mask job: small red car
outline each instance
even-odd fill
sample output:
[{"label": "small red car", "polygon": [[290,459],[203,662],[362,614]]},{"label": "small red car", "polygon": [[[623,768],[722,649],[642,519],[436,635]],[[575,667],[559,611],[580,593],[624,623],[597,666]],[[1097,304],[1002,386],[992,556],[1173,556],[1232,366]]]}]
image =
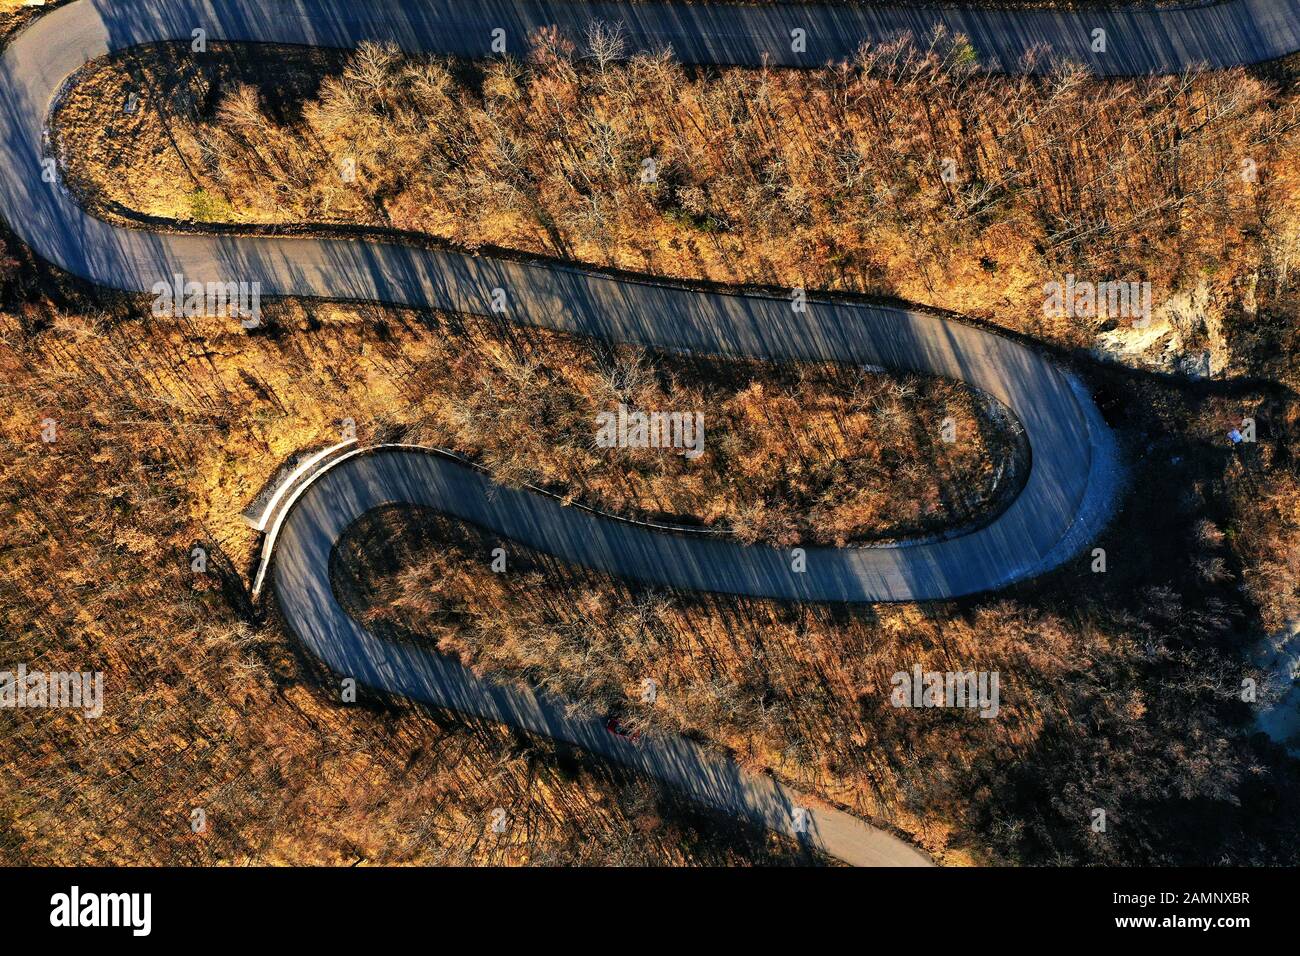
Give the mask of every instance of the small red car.
[{"label": "small red car", "polygon": [[634,743],[638,741],[640,737],[640,732],[626,726],[617,714],[609,714],[606,719],[605,727],[608,732],[616,736]]}]

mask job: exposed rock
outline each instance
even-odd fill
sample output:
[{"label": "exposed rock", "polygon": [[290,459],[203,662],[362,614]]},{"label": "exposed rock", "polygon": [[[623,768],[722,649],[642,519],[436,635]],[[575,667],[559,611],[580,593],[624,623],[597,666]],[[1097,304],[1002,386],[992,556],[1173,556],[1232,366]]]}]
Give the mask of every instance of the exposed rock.
[{"label": "exposed rock", "polygon": [[1213,300],[1208,286],[1203,282],[1193,289],[1176,293],[1155,307],[1148,323],[1126,319],[1118,323],[1110,321],[1100,325],[1092,352],[1100,358],[1133,367],[1169,372],[1200,378],[1210,378],[1220,374],[1228,366],[1229,352],[1222,328],[1221,305]]}]

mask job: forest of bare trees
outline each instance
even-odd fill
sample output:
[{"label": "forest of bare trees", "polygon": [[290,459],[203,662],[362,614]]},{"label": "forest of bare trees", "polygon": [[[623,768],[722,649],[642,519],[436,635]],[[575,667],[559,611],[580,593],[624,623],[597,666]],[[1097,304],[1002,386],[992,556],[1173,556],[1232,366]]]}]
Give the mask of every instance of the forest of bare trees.
[{"label": "forest of bare trees", "polygon": [[[74,711],[4,711],[0,778],[0,861],[10,864],[409,863],[440,864],[600,863],[729,865],[804,859],[804,851],[761,832],[700,816],[654,786],[557,750],[553,743],[363,695],[354,705],[342,702],[338,680],[300,656],[277,623],[248,607],[245,579],[249,541],[236,532],[238,494],[273,469],[284,443],[309,442],[335,428],[343,408],[323,399],[348,386],[388,399],[377,383],[404,368],[403,346],[372,341],[367,351],[374,382],[340,377],[364,336],[361,320],[339,321],[310,333],[305,322],[278,340],[159,325],[132,316],[130,303],[47,286],[43,298],[31,262],[11,260],[6,294],[14,308],[0,315],[0,616],[0,660],[34,669],[104,672],[105,714],[89,721]],[[500,807],[510,823],[500,835],[490,828]],[[194,571],[194,548],[207,554],[206,571]],[[364,418],[373,407],[356,400],[348,407]]]},{"label": "forest of bare trees", "polygon": [[[1106,322],[1044,316],[1042,285],[1071,272],[1098,279],[1150,281],[1179,354],[1213,349],[1215,370],[1239,368],[1257,349],[1258,331],[1291,305],[1300,188],[1294,168],[1298,101],[1288,88],[1241,70],[1115,82],[1062,66],[1051,78],[990,78],[973,73],[958,44],[944,39],[865,50],[856,64],[811,71],[687,70],[665,55],[616,60],[617,35],[608,29],[579,50],[542,35],[526,61],[504,59],[483,64],[408,58],[373,44],[348,55],[286,49],[273,70],[234,47],[199,59],[173,47],[155,47],[90,69],[58,120],[71,157],[70,180],[105,214],[272,224],[365,224],[430,234],[467,246],[490,245],[673,276],[878,293],[943,308],[1064,343],[1089,346]],[[104,111],[130,90],[144,95],[137,116]]]},{"label": "forest of bare trees", "polygon": [[[1112,562],[1106,574],[1092,574],[1084,557],[1048,579],[975,601],[862,607],[798,605],[651,589],[588,572],[437,514],[396,509],[372,513],[349,532],[337,568],[336,590],[359,618],[399,639],[426,640],[496,679],[525,681],[574,700],[589,713],[620,712],[625,723],[652,734],[686,733],[721,744],[749,763],[914,835],[941,863],[1183,865],[1209,860],[1241,864],[1279,864],[1293,859],[1296,767],[1281,748],[1250,727],[1256,710],[1238,697],[1244,679],[1258,683],[1261,708],[1273,704],[1286,687],[1251,658],[1258,620],[1285,620],[1300,611],[1295,542],[1300,529],[1300,491],[1293,474],[1269,476],[1271,457],[1295,440],[1299,419],[1294,405],[1283,413],[1286,431],[1244,458],[1202,446],[1185,459],[1164,457],[1165,448],[1194,448],[1187,436],[1157,438],[1160,460],[1141,468],[1136,481],[1172,494],[1130,504],[1101,542]],[[1002,708],[994,721],[973,713],[900,710],[890,704],[891,675],[915,665],[931,670],[991,670],[1000,673]],[[1142,382],[1127,396],[1154,408],[1150,437],[1219,421],[1242,397],[1197,399]],[[1101,836],[1087,825],[1093,808],[1106,807],[1116,828]],[[489,556],[498,545],[508,549],[510,573],[492,573]],[[647,678],[658,688],[651,704],[641,695]],[[1266,397],[1244,398],[1273,413]]]},{"label": "forest of bare trees", "polygon": [[[1150,281],[1181,309],[1171,320],[1182,353],[1218,347],[1220,381],[1191,382],[1077,360],[1128,453],[1133,493],[1102,541],[1110,567],[1096,575],[1085,560],[999,595],[920,606],[793,606],[647,591],[518,551],[519,575],[483,574],[484,535],[427,515],[378,515],[354,531],[341,584],[367,620],[461,655],[480,669],[568,693],[593,708],[621,707],[650,732],[690,731],[841,805],[892,823],[949,863],[1294,863],[1296,763],[1253,727],[1254,711],[1234,694],[1245,676],[1260,679],[1265,702],[1279,690],[1250,655],[1262,636],[1300,617],[1300,514],[1294,265],[1300,234],[1295,95],[1287,77],[1236,72],[1104,84],[1067,68],[1045,81],[974,76],[949,44],[868,50],[854,66],[801,73],[685,70],[666,57],[609,58],[541,39],[529,60],[477,64],[406,59],[377,46],[346,54],[281,50],[273,67],[228,48],[199,61],[164,46],[89,68],[58,117],[70,182],[102,216],[318,227],[376,226],[674,276],[885,294],[955,310],[1065,346],[1092,346],[1100,325],[1042,315],[1042,283],[1065,273]],[[802,856],[774,838],[694,815],[653,788],[534,740],[390,701],[341,702],[336,679],[302,658],[271,609],[250,607],[246,582],[257,540],[238,515],[288,454],[333,442],[349,418],[363,440],[401,438],[457,448],[509,482],[528,481],[630,515],[710,522],[750,540],[844,542],[934,529],[978,515],[995,496],[992,477],[1018,450],[1007,427],[959,386],[841,368],[764,366],[655,355],[455,317],[311,302],[267,304],[267,327],[253,334],[220,320],[153,319],[141,300],[79,286],[6,237],[0,280],[0,660],[106,673],[105,717],[6,711],[0,773],[0,861],[49,863],[374,862],[789,862]],[[1005,720],[890,708],[888,674],[913,664],[1001,670]],[[623,398],[640,407],[705,409],[708,456],[593,450],[593,415]],[[1223,437],[1249,414],[1260,440],[1234,450]],[[1116,827],[1103,839],[1086,826],[1095,806],[1112,807]],[[635,689],[649,675],[665,690],[654,710],[638,706]],[[933,441],[940,418],[954,418],[959,442]],[[513,822],[503,835],[488,828],[498,808]],[[128,90],[141,93],[142,110],[120,110]],[[192,570],[196,546],[212,558],[206,572]]]}]

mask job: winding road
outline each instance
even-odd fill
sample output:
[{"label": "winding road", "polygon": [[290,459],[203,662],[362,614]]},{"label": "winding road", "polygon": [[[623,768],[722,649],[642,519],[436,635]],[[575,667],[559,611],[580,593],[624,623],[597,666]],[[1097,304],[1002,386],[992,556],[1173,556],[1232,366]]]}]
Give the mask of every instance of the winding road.
[{"label": "winding road", "polygon": [[[902,841],[682,739],[629,742],[606,733],[602,721],[570,715],[563,701],[489,682],[429,650],[372,635],[344,613],[329,587],[329,556],[343,531],[368,510],[390,502],[423,505],[472,521],[510,539],[608,573],[679,588],[812,601],[896,601],[952,597],[993,589],[1048,571],[1077,553],[1108,518],[1117,487],[1113,440],[1085,387],[1037,351],[981,329],[906,309],[814,299],[798,314],[786,299],[705,291],[541,263],[501,260],[390,243],[335,239],[155,233],[109,225],[88,215],[47,169],[46,123],[58,94],[85,62],[142,43],[189,39],[200,28],[210,40],[350,46],[367,39],[392,41],[408,51],[487,56],[496,37],[517,53],[537,28],[552,25],[580,40],[591,17],[623,25],[629,51],[669,47],[689,63],[810,66],[850,57],[862,42],[925,34],[938,22],[969,37],[986,70],[1021,70],[1028,51],[1045,46],[1107,74],[1177,71],[1198,63],[1220,67],[1272,58],[1300,49],[1300,0],[1246,0],[1182,9],[1122,9],[1082,12],[838,6],[428,0],[77,0],[38,19],[13,39],[0,58],[1,212],[17,235],[48,261],[100,285],[140,292],[178,273],[195,282],[257,281],[264,295],[321,296],[488,314],[494,290],[504,290],[508,317],[517,322],[651,347],[782,360],[825,360],[883,366],[960,379],[995,396],[1020,417],[1033,459],[1022,494],[984,528],[943,540],[864,548],[808,548],[806,572],[793,572],[789,553],[714,537],[675,535],[576,509],[527,490],[501,489],[475,470],[414,447],[351,448],[330,456],[280,498],[268,519],[265,551],[280,608],[299,640],[332,669],[382,691],[505,723],[568,742],[654,775],[700,802],[804,838],[848,863],[924,864],[924,856]],[[790,31],[805,30],[806,52],[794,51]],[[1097,29],[1106,32],[1106,52],[1092,52]]]}]

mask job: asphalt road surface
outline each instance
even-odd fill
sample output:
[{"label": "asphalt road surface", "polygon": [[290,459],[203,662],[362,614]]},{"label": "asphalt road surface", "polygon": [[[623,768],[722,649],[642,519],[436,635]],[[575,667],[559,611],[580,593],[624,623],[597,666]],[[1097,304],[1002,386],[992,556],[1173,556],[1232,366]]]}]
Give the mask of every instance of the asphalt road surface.
[{"label": "asphalt road surface", "polygon": [[[208,40],[350,46],[367,39],[392,41],[408,51],[487,56],[496,38],[518,54],[535,28],[552,25],[579,41],[591,17],[622,25],[629,51],[670,46],[680,60],[697,63],[810,66],[850,57],[863,41],[886,41],[905,31],[923,37],[938,23],[969,37],[981,67],[992,70],[1045,69],[1045,56],[1027,65],[1026,53],[1043,47],[1107,74],[1174,72],[1198,64],[1220,67],[1275,58],[1300,48],[1300,0],[1246,0],[1180,9],[1121,9],[1080,12],[834,6],[423,0],[419,3],[341,0],[80,0],[43,16],[11,41],[0,60],[0,210],[19,237],[52,263],[102,285],[140,292],[179,273],[192,282],[260,282],[262,294],[365,300],[486,314],[496,289],[504,290],[508,318],[517,322],[659,348],[787,360],[832,360],[904,369],[960,379],[993,395],[1019,416],[1033,459],[1023,492],[991,523],[966,535],[890,547],[807,550],[806,572],[796,573],[787,552],[710,537],[671,535],[571,508],[527,491],[493,489],[479,473],[417,449],[385,448],[343,454],[298,489],[275,520],[274,589],[295,634],[332,669],[374,688],[546,734],[653,774],[701,802],[805,838],[846,862],[878,864],[924,863],[924,856],[901,841],[681,740],[623,741],[594,719],[568,716],[563,702],[485,681],[431,651],[369,635],[342,611],[330,590],[327,561],[339,534],[366,510],[385,503],[423,504],[476,522],[508,538],[613,574],[675,587],[800,600],[888,601],[950,597],[988,590],[1047,571],[1074,556],[1108,518],[1117,472],[1110,434],[1082,385],[1034,350],[977,328],[902,309],[813,299],[801,314],[786,299],[707,292],[538,263],[500,260],[389,243],[332,239],[154,233],[108,225],[87,215],[61,185],[45,129],[52,102],[84,62],[142,43],[190,39],[200,29]],[[795,52],[792,30],[804,30],[807,52]],[[1105,31],[1105,51],[1095,51],[1098,30]]]}]

